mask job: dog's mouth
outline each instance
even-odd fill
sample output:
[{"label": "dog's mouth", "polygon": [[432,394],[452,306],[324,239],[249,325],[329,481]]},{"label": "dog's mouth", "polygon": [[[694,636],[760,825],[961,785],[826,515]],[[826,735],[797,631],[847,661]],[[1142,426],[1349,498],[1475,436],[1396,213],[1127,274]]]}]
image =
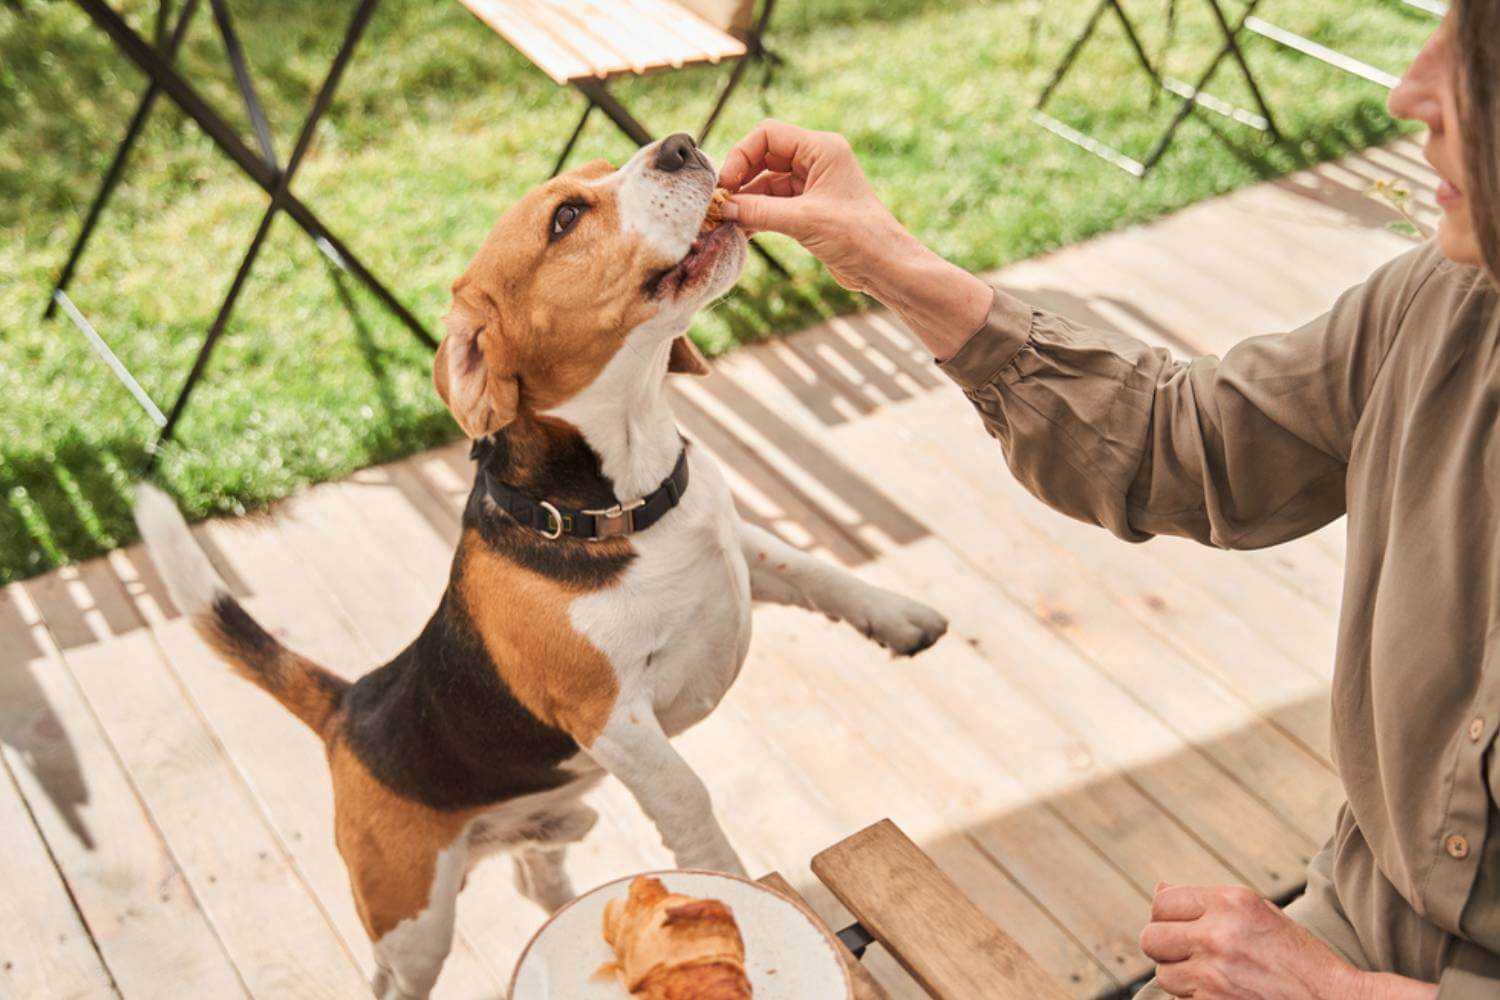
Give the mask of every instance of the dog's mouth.
[{"label": "dog's mouth", "polygon": [[698,286],[706,276],[710,274],[721,253],[732,241],[736,227],[734,223],[707,218],[686,255],[676,265],[659,270],[646,281],[645,290],[649,299],[676,298]]}]

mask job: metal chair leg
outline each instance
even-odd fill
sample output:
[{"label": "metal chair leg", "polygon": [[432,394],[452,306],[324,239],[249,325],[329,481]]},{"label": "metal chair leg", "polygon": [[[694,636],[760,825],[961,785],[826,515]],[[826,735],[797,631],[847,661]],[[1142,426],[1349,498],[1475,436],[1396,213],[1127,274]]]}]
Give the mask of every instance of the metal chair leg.
[{"label": "metal chair leg", "polygon": [[[1257,19],[1252,16],[1260,0],[1250,0],[1238,23],[1231,27],[1218,0],[1203,0],[1211,8],[1224,42],[1195,85],[1164,76],[1147,54],[1139,36],[1119,0],[1099,0],[1083,29],[1074,40],[1042,92],[1031,114],[1033,121],[1072,143],[1139,178],[1143,178],[1159,161],[1169,147],[1182,123],[1195,107],[1202,107],[1251,127],[1267,131],[1278,141],[1282,139],[1271,111],[1238,44],[1238,34]],[[1043,109],[1074,64],[1079,53],[1093,35],[1106,10],[1114,11],[1141,66],[1150,77],[1153,85],[1153,101],[1162,90],[1176,95],[1182,102],[1168,127],[1144,161],[1139,161],[1045,113]],[[1236,61],[1262,114],[1258,116],[1201,91],[1227,56]]]},{"label": "metal chair leg", "polygon": [[275,171],[278,163],[269,126],[251,76],[228,10],[224,0],[210,0],[210,6],[230,61],[236,82],[266,163]]},{"label": "metal chair leg", "polygon": [[[132,61],[175,102],[243,173],[268,193],[277,192],[278,173],[241,140],[236,130],[204,98],[113,10],[105,0],[75,0],[78,6],[113,40],[123,54]],[[396,315],[423,344],[435,349],[436,341],[395,296],[379,281],[301,200],[284,187],[277,199],[281,207],[309,235],[330,245],[353,275],[363,283]],[[352,53],[350,40],[357,37],[363,26],[352,20],[345,44],[334,64],[339,72]],[[367,20],[377,0],[364,0],[355,18]]]},{"label": "metal chair leg", "polygon": [[[123,173],[134,145],[148,118],[161,89],[154,78],[144,91],[111,163],[104,174],[99,188],[86,214],[82,228],[72,247],[44,308],[43,319],[50,319],[55,315],[58,303],[58,293],[65,291],[71,280],[84,250],[103,211]],[[166,61],[171,62],[174,58],[197,6],[198,0],[188,0],[164,50]]]},{"label": "metal chair leg", "polygon": [[548,178],[556,177],[562,170],[581,135],[589,118],[596,107],[593,101],[589,100],[582,115],[558,157]]},{"label": "metal chair leg", "polygon": [[186,379],[181,387],[153,446],[149,451],[146,466],[148,472],[153,466],[160,446],[171,439],[182,416],[194,389],[200,380],[229,320],[235,305],[276,214],[274,204],[264,214],[257,230],[239,265],[224,299],[202,344]]}]

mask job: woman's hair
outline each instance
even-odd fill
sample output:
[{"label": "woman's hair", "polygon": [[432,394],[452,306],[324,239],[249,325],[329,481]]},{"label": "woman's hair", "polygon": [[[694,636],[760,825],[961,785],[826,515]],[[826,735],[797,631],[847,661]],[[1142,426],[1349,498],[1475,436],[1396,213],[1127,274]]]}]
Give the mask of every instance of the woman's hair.
[{"label": "woman's hair", "polygon": [[1454,42],[1458,56],[1458,95],[1465,156],[1466,190],[1473,226],[1486,268],[1492,280],[1500,284],[1500,0],[1456,0],[1457,21]]}]

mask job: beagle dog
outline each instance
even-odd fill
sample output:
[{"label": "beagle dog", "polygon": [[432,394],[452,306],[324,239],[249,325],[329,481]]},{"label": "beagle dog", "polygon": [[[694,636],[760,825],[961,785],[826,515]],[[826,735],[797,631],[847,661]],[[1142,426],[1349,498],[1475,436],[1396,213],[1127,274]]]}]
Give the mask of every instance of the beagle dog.
[{"label": "beagle dog", "polygon": [[913,655],[936,641],[948,627],[942,614],[816,560],[740,519],[716,464],[679,435],[664,388],[668,371],[705,373],[708,367],[684,335],[695,312],[733,286],[745,261],[747,239],[733,224],[705,225],[717,175],[707,157],[683,134],[644,147],[620,170],[598,161],[557,177],[531,192],[502,216],[456,284],[434,368],[435,387],[473,444],[477,470],[448,584],[426,628],[394,659],[351,684],[279,644],[230,596],[168,497],[146,484],[138,491],[136,520],[173,598],[229,667],[268,692],[323,738],[332,775],[337,843],[377,962],[373,993],[388,1000],[427,997],[451,946],[456,897],[467,869],[481,854],[502,850],[513,855],[520,892],[551,912],[575,896],[563,864],[565,846],[586,836],[597,816],[580,797],[608,773],[628,787],[681,867],[743,873],[743,866],[713,815],[708,792],[669,740],[707,716],[737,677],[750,643],[751,600],[799,605],[847,622],[897,654]]}]

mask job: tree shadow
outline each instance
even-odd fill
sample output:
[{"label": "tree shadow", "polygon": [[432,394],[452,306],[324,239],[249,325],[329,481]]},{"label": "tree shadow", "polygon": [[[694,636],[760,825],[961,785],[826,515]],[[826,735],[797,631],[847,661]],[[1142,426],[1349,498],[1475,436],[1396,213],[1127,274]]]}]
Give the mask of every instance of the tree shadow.
[{"label": "tree shadow", "polygon": [[76,432],[66,436],[52,452],[13,451],[0,456],[0,495],[10,502],[0,506],[0,584],[22,578],[74,560],[108,552],[136,535],[131,514],[130,483],[136,471],[143,467],[147,453],[143,441],[120,437],[97,441]]}]

